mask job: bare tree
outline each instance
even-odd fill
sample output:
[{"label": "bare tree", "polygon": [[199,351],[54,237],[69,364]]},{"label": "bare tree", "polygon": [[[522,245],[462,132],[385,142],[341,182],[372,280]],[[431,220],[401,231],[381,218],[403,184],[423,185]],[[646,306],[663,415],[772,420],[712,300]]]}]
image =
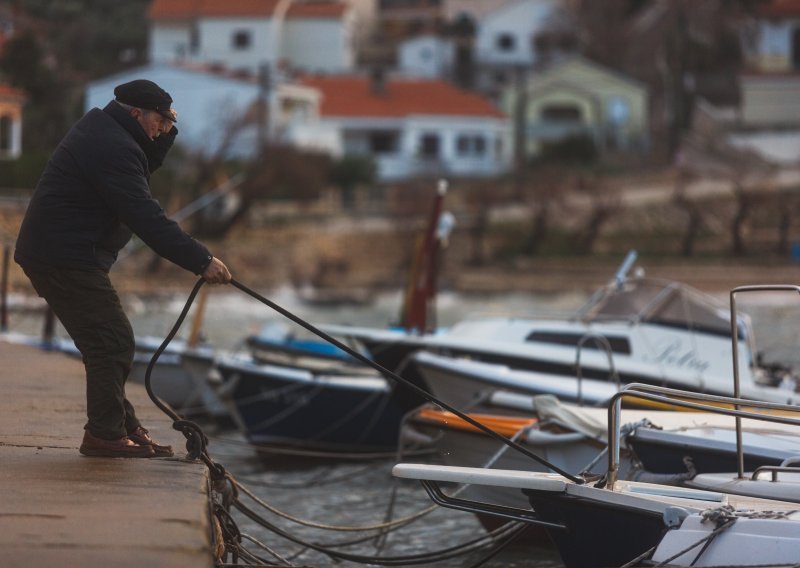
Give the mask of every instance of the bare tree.
[{"label": "bare tree", "polygon": [[743,256],[745,253],[744,230],[745,224],[749,217],[754,200],[741,183],[734,180],[734,191],[736,206],[735,213],[731,222],[731,251],[734,256]]},{"label": "bare tree", "polygon": [[584,191],[590,191],[590,209],[581,229],[579,229],[575,237],[575,250],[580,254],[592,254],[599,236],[603,228],[620,209],[620,203],[619,196],[609,191],[606,183],[602,179],[597,179]]},{"label": "bare tree", "polygon": [[690,127],[696,102],[700,97],[728,106],[737,103],[736,79],[742,58],[739,40],[740,18],[749,0],[662,0],[651,2],[634,2],[627,0],[571,0],[568,4],[578,26],[582,52],[593,60],[637,78],[649,86],[654,117],[661,117],[661,123],[653,123],[653,128],[662,135],[653,137],[657,148],[663,151],[664,157],[671,159],[680,146],[681,137]]},{"label": "bare tree", "polygon": [[530,256],[537,254],[544,242],[549,232],[554,210],[563,200],[565,193],[570,187],[572,183],[572,177],[564,167],[551,166],[547,167],[528,168],[523,176],[524,198],[530,210],[530,231],[522,250],[523,254]]},{"label": "bare tree", "polygon": [[486,239],[489,227],[491,211],[496,201],[491,189],[484,187],[478,187],[471,190],[467,195],[467,202],[470,213],[470,221],[467,226],[471,244],[470,251],[469,264],[473,266],[483,266],[486,262]]},{"label": "bare tree", "polygon": [[513,189],[497,180],[483,181],[469,187],[462,187],[462,192],[467,213],[467,218],[464,224],[469,235],[471,245],[468,265],[479,266],[486,264],[487,250],[487,238],[489,231],[492,211],[500,204],[510,202]]},{"label": "bare tree", "polygon": [[782,191],[778,192],[774,201],[774,205],[777,209],[778,216],[777,233],[777,240],[775,250],[777,254],[784,256],[790,252],[790,244],[789,240],[793,218],[797,212],[798,202],[797,193],[800,189],[796,186]]},{"label": "bare tree", "polygon": [[687,194],[687,186],[696,179],[696,175],[682,164],[679,164],[673,195],[673,203],[686,214],[687,218],[686,228],[681,242],[680,251],[683,256],[688,257],[693,256],[695,244],[696,240],[704,226],[704,222],[703,206],[695,200],[691,199]]}]

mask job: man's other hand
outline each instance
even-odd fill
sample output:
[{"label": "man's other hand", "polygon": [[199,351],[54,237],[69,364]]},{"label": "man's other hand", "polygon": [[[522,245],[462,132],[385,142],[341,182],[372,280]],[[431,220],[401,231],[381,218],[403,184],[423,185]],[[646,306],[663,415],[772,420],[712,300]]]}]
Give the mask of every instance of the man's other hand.
[{"label": "man's other hand", "polygon": [[231,281],[232,277],[226,265],[221,261],[215,257],[213,257],[210,263],[202,274],[202,276],[209,284],[225,284]]}]

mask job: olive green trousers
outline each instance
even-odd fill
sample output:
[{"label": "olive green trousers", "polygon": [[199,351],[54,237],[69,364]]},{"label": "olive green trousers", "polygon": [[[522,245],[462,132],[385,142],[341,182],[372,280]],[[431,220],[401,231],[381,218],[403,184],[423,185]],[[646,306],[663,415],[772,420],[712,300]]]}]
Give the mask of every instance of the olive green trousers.
[{"label": "olive green trousers", "polygon": [[73,340],[81,354],[86,371],[87,423],[85,427],[93,436],[111,440],[123,437],[140,426],[133,407],[125,395],[125,384],[131,369],[135,346],[133,330],[107,273],[101,270],[74,270],[56,269],[45,271],[24,269],[39,296],[44,298]]}]

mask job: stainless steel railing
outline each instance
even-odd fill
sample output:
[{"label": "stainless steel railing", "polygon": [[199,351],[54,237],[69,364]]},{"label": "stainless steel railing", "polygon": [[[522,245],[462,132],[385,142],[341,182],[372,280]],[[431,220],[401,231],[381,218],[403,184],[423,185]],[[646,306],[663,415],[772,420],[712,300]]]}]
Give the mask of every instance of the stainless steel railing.
[{"label": "stainless steel railing", "polygon": [[[740,398],[739,356],[738,355],[738,320],[736,310],[736,294],[745,292],[766,291],[794,291],[800,294],[800,286],[792,285],[751,285],[734,288],[730,293],[730,318],[732,346],[734,385],[734,390],[733,397]],[[738,416],[735,420],[736,424],[736,434],[737,446],[741,446],[742,435],[741,420]],[[738,466],[740,478],[742,476],[743,468],[743,456],[740,452],[738,456],[739,462]]]},{"label": "stainless steel railing", "polygon": [[[738,477],[744,479],[744,464],[741,436],[741,418],[753,419],[762,421],[800,426],[800,419],[777,415],[769,415],[748,410],[741,410],[741,406],[766,410],[787,412],[800,414],[800,406],[749,400],[739,398],[697,393],[638,383],[630,383],[611,398],[608,413],[608,441],[609,439],[607,486],[612,489],[618,477],[621,436],[620,418],[621,414],[621,399],[626,397],[655,402],[701,411],[736,417],[737,427],[736,443],[737,447]],[[731,405],[733,408],[715,406],[709,403]],[[700,402],[690,402],[691,398]]]},{"label": "stainless steel railing", "polygon": [[576,358],[575,363],[577,382],[577,405],[583,406],[583,393],[582,384],[583,378],[581,362],[581,353],[584,345],[588,340],[593,340],[604,349],[607,357],[610,377],[614,379],[617,386],[617,390],[620,390],[621,383],[620,378],[613,361],[613,352],[609,341],[604,335],[594,332],[588,332],[581,337],[576,346]]}]

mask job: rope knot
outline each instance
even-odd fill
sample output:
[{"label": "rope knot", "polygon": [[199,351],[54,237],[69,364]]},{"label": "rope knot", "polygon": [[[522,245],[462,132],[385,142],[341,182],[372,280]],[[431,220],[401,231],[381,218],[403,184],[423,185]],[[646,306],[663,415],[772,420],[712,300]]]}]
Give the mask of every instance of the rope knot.
[{"label": "rope knot", "polygon": [[208,439],[200,427],[193,422],[186,420],[178,420],[173,423],[174,429],[182,432],[186,439],[187,459],[192,460],[196,460],[206,453],[206,447],[208,443]]}]

